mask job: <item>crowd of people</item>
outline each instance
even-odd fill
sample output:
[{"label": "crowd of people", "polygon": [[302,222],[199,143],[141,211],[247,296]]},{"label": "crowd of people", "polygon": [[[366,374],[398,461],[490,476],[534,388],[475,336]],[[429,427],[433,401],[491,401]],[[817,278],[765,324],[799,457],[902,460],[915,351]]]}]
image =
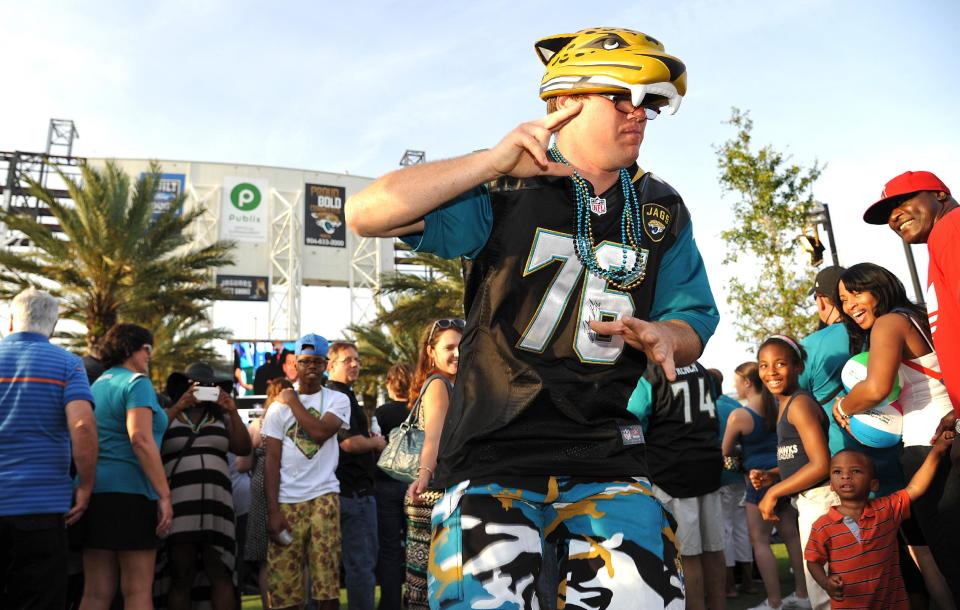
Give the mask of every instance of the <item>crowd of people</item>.
[{"label": "crowd of people", "polygon": [[[237,584],[245,563],[255,563],[264,608],[338,607],[342,583],[350,610],[372,610],[379,584],[380,608],[681,608],[722,610],[750,581],[755,562],[767,597],[758,608],[954,608],[959,592],[960,442],[955,441],[960,400],[960,301],[956,203],[945,184],[930,172],[908,172],[891,180],[863,217],[867,223],[886,224],[905,242],[930,244],[927,309],[914,305],[896,276],[873,263],[823,269],[811,287],[822,327],[801,339],[776,333],[757,346],[756,358],[735,367],[735,400],[723,394],[723,375],[697,361],[720,320],[686,206],[675,189],[635,164],[645,128],[663,111],[675,112],[686,89],[686,67],[651,36],[624,29],[598,28],[541,39],[535,47],[546,70],[540,89],[549,114],[513,129],[493,148],[450,160],[404,168],[376,180],[347,203],[346,222],[360,236],[400,236],[417,251],[465,260],[465,318],[438,318],[421,331],[418,362],[393,366],[374,423],[353,392],[362,364],[356,345],[307,333],[251,385],[267,394],[262,415],[246,426],[229,391],[242,378],[219,376],[204,362],[172,375],[159,398],[147,377],[154,339],[147,328],[119,323],[103,338],[97,367],[50,344],[58,303],[46,292],[30,288],[12,300],[11,333],[0,342],[0,485],[15,492],[0,496],[0,584],[5,603],[18,608],[64,608],[69,544],[82,551],[81,609],[136,608],[237,607]],[[857,416],[885,403],[898,383],[903,438],[889,448],[866,447],[850,431]],[[395,481],[376,467],[391,431],[409,424],[423,434],[413,481]],[[771,546],[774,527],[789,553],[794,589],[784,594]],[[845,388],[840,371],[852,355],[868,352],[865,378]]]}]

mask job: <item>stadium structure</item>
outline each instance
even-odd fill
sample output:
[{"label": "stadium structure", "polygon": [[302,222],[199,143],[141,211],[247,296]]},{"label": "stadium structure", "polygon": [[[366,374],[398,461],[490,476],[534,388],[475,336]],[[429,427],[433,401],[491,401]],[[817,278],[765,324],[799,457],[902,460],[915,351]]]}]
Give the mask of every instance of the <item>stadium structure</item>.
[{"label": "stadium structure", "polygon": [[[349,288],[352,324],[367,321],[376,314],[375,295],[383,275],[395,271],[395,244],[393,239],[362,238],[347,229],[344,219],[345,199],[371,182],[370,178],[314,170],[200,161],[159,160],[160,184],[153,206],[158,214],[184,193],[184,210],[203,209],[201,220],[193,225],[193,241],[202,246],[223,238],[237,242],[234,266],[216,269],[212,279],[230,295],[231,300],[268,302],[269,314],[265,337],[249,337],[253,340],[295,339],[300,329],[301,286],[321,286]],[[59,227],[46,206],[30,194],[28,186],[30,178],[45,186],[60,200],[70,200],[59,173],[78,179],[82,163],[101,168],[107,160],[72,156],[73,141],[78,135],[72,121],[53,119],[51,123],[45,153],[0,152],[0,200],[5,210],[28,214],[58,231]],[[150,160],[116,158],[115,162],[134,180],[149,169]],[[0,225],[3,247],[30,248],[24,236]]]}]

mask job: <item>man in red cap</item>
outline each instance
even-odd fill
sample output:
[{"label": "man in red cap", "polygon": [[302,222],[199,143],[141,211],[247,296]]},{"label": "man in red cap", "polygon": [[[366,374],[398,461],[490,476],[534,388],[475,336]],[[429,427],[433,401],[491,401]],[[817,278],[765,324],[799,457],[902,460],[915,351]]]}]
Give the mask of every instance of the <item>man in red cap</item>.
[{"label": "man in red cap", "polygon": [[[886,183],[880,200],[868,207],[863,216],[865,223],[881,225],[885,223],[908,244],[928,243],[929,257],[926,300],[931,332],[944,380],[955,410],[941,421],[941,429],[953,429],[960,433],[960,422],[957,417],[960,412],[960,213],[950,213],[958,208],[958,203],[951,195],[949,188],[933,173],[925,171],[907,171]],[[951,454],[954,461],[960,463],[960,442],[955,441]]]},{"label": "man in red cap", "polygon": [[[959,206],[947,187],[935,174],[925,171],[908,171],[887,182],[879,200],[866,209],[863,217],[865,222],[880,225],[885,223],[908,244],[928,243],[929,257],[926,300],[930,328],[939,364],[954,410],[942,418],[938,430],[931,432],[931,436],[939,435],[942,430],[960,430],[960,423],[957,416],[960,411],[960,212],[954,212]],[[954,467],[939,484],[937,505],[934,532],[923,530],[938,565],[955,597],[960,598],[960,574],[957,563],[949,558],[956,552],[955,519],[957,502],[960,486],[955,482],[960,462],[960,442],[955,439],[951,451]],[[915,513],[922,511],[919,505],[910,510]]]}]

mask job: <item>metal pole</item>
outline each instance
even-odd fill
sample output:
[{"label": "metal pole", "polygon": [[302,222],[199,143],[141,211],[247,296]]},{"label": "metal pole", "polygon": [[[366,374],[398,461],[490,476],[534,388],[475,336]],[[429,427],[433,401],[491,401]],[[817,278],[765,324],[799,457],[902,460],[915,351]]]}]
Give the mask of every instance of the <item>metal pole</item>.
[{"label": "metal pole", "polygon": [[911,277],[912,282],[916,297],[917,304],[921,306],[925,306],[924,295],[921,286],[915,262],[910,245],[904,241],[903,245],[906,258]]},{"label": "metal pole", "polygon": [[839,266],[839,260],[830,216],[828,203],[823,204],[824,216],[823,224],[827,234],[830,251],[834,266]]}]

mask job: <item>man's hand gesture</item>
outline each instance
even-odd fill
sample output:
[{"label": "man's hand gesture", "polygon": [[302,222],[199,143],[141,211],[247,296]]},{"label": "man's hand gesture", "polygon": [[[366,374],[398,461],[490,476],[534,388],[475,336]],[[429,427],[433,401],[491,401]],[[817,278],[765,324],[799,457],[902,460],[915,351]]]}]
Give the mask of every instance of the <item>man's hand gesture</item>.
[{"label": "man's hand gesture", "polygon": [[650,361],[661,365],[668,380],[672,381],[676,380],[676,370],[674,356],[674,338],[672,330],[662,324],[646,321],[629,316],[624,316],[618,320],[607,322],[591,321],[590,326],[592,330],[602,335],[612,335],[621,336],[628,345],[644,352]]},{"label": "man's hand gesture", "polygon": [[547,154],[551,136],[574,118],[581,111],[582,103],[572,103],[566,107],[551,113],[540,119],[521,124],[510,132],[494,147],[486,152],[491,167],[498,175],[507,175],[518,178],[525,178],[542,175],[563,176],[572,175],[574,169],[564,164],[552,161]]}]

